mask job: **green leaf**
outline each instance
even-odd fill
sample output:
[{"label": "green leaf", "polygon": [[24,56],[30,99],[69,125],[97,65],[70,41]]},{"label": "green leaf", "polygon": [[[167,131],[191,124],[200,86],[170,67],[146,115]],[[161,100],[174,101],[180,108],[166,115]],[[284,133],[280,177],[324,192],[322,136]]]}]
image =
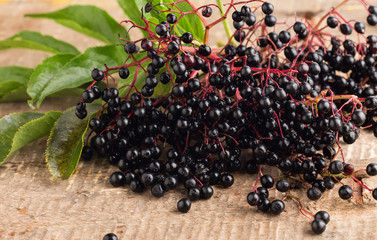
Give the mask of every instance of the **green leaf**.
[{"label": "green leaf", "polygon": [[51,79],[43,86],[43,90],[39,94],[39,95],[35,100],[37,106],[40,106],[45,97],[52,94],[60,91],[64,89],[75,88],[80,86],[85,83],[92,81],[91,76],[91,72],[94,67],[99,67],[105,63],[109,66],[115,66],[122,65],[126,58],[125,53],[121,47],[114,45],[108,45],[110,46],[97,47],[89,48],[82,54],[75,57],[65,65],[55,77]]},{"label": "green leaf", "polygon": [[32,112],[23,112],[21,113],[16,113],[4,116],[4,117],[0,119],[0,165],[4,162],[10,151],[12,147],[12,140],[15,135],[20,127],[32,120],[42,117],[43,115],[42,113]]},{"label": "green leaf", "polygon": [[[146,1],[144,0],[118,0],[118,4],[120,5],[124,12],[129,18],[131,20],[137,25],[141,26],[145,26],[144,22],[141,17],[142,16],[141,12],[141,8],[144,8],[146,4]],[[143,33],[144,37],[148,36],[148,33],[144,31],[140,31]]]},{"label": "green leaf", "polygon": [[88,123],[91,115],[100,109],[100,105],[89,104],[87,106],[88,116],[83,120],[78,119],[75,115],[75,107],[71,108],[64,112],[62,116],[56,121],[48,139],[46,153],[46,162],[51,173],[55,178],[62,179],[68,179],[73,173],[76,168],[82,152],[84,138],[88,128]]},{"label": "green leaf", "polygon": [[[176,33],[180,35],[186,32],[191,32],[195,38],[199,39],[200,41],[204,41],[204,27],[200,19],[197,15],[193,14],[188,14],[183,17],[176,25]],[[142,0],[118,0],[119,5],[121,6],[127,16],[136,24],[141,26],[145,26],[145,25],[141,18],[141,8],[144,8],[147,2],[148,1]],[[169,9],[167,6],[159,5],[157,4],[167,3],[173,3],[173,0],[161,0],[157,3],[159,1],[153,1],[154,9],[149,13],[144,13],[144,15],[149,21],[151,16],[159,20],[158,22],[166,21],[166,17],[169,12],[160,13],[157,11],[165,11]],[[184,2],[181,2],[176,4],[182,12],[189,12],[193,11],[192,7],[188,3]],[[182,14],[175,13],[179,19]],[[142,31],[145,36],[149,35],[146,32]],[[153,26],[150,26],[152,30],[153,30]],[[175,7],[174,10],[178,10]]]},{"label": "green leaf", "polygon": [[[179,20],[179,21],[176,25],[176,34],[181,35],[186,32],[192,32],[193,36],[203,42],[204,38],[204,27],[199,17],[195,14],[187,14]],[[158,11],[165,11],[170,9],[166,6],[158,5],[154,7],[157,11],[150,11],[151,15],[161,21],[166,21],[166,17],[170,12],[159,13]],[[174,7],[173,10],[178,10],[178,8],[183,12],[189,12],[193,11],[192,7],[186,2],[181,2],[176,4],[177,7]],[[160,0],[160,4],[165,3],[173,3],[173,0]],[[178,19],[182,14],[175,13]]]},{"label": "green leaf", "polygon": [[37,32],[29,31],[22,31],[7,39],[0,41],[0,50],[8,49],[13,48],[24,48],[37,50],[49,52],[54,53],[64,53],[79,54],[79,51],[75,47],[68,43],[54,38],[51,36],[41,34]]},{"label": "green leaf", "polygon": [[[65,64],[71,60],[75,56],[71,54],[60,54],[53,56],[46,59],[40,64],[36,67],[30,78],[27,90],[28,95],[32,98],[28,102],[30,107],[33,107],[33,103],[38,99],[45,88],[48,84],[57,74],[61,70]],[[38,103],[38,108],[40,105]]]},{"label": "green leaf", "polygon": [[17,131],[14,136],[12,141],[11,146],[7,155],[2,161],[6,161],[13,153],[20,149],[24,146],[28,144],[49,134],[53,126],[56,121],[62,114],[62,112],[54,111],[50,111],[45,114],[41,117],[30,121],[21,126]]},{"label": "green leaf", "polygon": [[32,75],[33,69],[21,67],[19,66],[9,66],[5,67],[0,67],[0,98],[12,91],[26,85],[28,83],[31,73]]},{"label": "green leaf", "polygon": [[46,18],[51,19],[60,24],[67,27],[84,34],[90,37],[95,38],[106,43],[115,43],[119,42],[118,34],[121,34],[121,36],[126,36],[126,32],[124,28],[119,26],[117,21],[116,21],[105,11],[95,6],[91,6],[75,5],[53,12],[41,14],[28,14],[25,16],[36,18]]}]

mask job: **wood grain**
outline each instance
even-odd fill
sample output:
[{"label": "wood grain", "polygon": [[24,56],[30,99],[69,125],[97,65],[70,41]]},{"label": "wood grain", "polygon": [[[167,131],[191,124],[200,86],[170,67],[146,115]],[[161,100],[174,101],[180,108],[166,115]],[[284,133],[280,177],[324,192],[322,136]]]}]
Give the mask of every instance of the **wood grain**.
[{"label": "wood grain", "polygon": [[[66,181],[53,180],[46,167],[44,157],[45,139],[41,139],[23,148],[5,163],[0,169],[0,239],[100,239],[108,232],[115,232],[121,240],[130,239],[302,239],[364,239],[374,237],[375,221],[377,216],[376,201],[372,200],[370,193],[363,192],[363,205],[357,204],[355,200],[344,201],[339,198],[337,192],[339,185],[329,191],[317,202],[306,201],[305,191],[296,191],[296,195],[301,197],[306,208],[313,213],[319,210],[327,210],[332,216],[325,233],[320,236],[314,236],[310,229],[310,222],[299,214],[297,204],[291,200],[286,200],[286,211],[278,216],[260,213],[246,203],[246,196],[252,187],[256,177],[244,174],[237,174],[235,184],[229,189],[215,188],[215,194],[211,200],[194,202],[189,213],[181,214],[176,211],[176,202],[185,195],[183,190],[168,192],[163,199],[154,199],[149,192],[141,194],[132,193],[128,188],[112,188],[107,180],[113,169],[101,158],[89,163],[80,163],[73,177]],[[66,1],[31,1],[8,1],[0,3],[0,39],[8,37],[23,29],[30,29],[43,32],[68,41],[83,50],[88,46],[101,44],[47,20],[29,19],[22,18],[23,14],[33,12],[45,12],[61,8],[67,5]],[[345,158],[357,168],[364,168],[370,162],[376,162],[377,152],[376,147],[377,141],[371,133],[364,133],[354,145],[344,146]],[[33,67],[49,54],[23,50],[9,50],[0,52],[0,66],[14,64]],[[329,4],[336,1],[299,1],[284,0],[277,3],[277,10],[279,5],[292,6],[277,13],[287,17],[295,12],[321,11]],[[78,99],[72,98],[47,99],[42,105],[41,111],[56,110],[63,110],[75,104]],[[115,1],[87,1],[67,1],[70,3],[89,3],[99,5],[111,12],[118,21],[123,15]],[[13,112],[29,110],[27,104],[23,103],[0,103],[0,117]],[[366,178],[362,181],[372,188],[377,186],[377,178]],[[282,198],[283,194],[271,190],[272,198]],[[354,9],[346,10],[346,14],[361,14]],[[222,31],[214,31],[221,38]]]}]

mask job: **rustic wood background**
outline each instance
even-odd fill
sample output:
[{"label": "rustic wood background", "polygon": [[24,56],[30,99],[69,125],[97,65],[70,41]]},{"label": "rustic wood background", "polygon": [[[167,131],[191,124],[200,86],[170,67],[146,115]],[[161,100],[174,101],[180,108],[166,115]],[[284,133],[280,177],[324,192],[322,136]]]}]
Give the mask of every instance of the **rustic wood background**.
[{"label": "rustic wood background", "polygon": [[[97,159],[91,163],[80,163],[71,179],[64,181],[53,180],[45,165],[44,155],[45,139],[41,139],[23,148],[6,163],[0,167],[0,239],[101,239],[108,232],[115,232],[121,240],[130,239],[328,239],[357,239],[374,238],[377,214],[376,203],[368,192],[362,192],[362,206],[356,198],[345,202],[338,197],[338,185],[331,191],[326,192],[318,202],[307,201],[304,192],[297,191],[297,195],[302,197],[304,206],[313,213],[319,210],[327,210],[332,216],[325,233],[318,237],[311,233],[309,221],[299,214],[297,204],[291,200],[286,200],[286,210],[279,217],[260,213],[246,203],[246,196],[255,181],[255,176],[236,175],[235,184],[229,189],[216,188],[213,198],[207,201],[194,202],[189,214],[180,214],[176,209],[176,202],[185,195],[183,189],[167,193],[163,199],[156,199],[148,192],[141,194],[132,193],[128,188],[112,188],[108,181],[108,177],[115,168],[111,168],[101,159]],[[21,30],[28,29],[42,32],[74,44],[81,51],[87,47],[102,44],[97,41],[84,36],[48,20],[23,18],[24,13],[46,12],[62,8],[70,4],[94,4],[107,10],[119,22],[124,16],[116,1],[72,0],[0,0],[0,40],[9,37]],[[299,18],[306,14],[313,15],[324,11],[340,2],[333,0],[329,1],[321,0],[287,0],[281,1],[273,0],[279,20],[285,21],[296,13]],[[364,168],[370,162],[376,162],[377,149],[375,146],[377,142],[371,133],[364,133],[354,145],[344,147],[346,160],[359,168]],[[51,54],[21,49],[15,49],[0,52],[0,66],[15,65],[34,67]],[[44,112],[52,109],[63,110],[74,105],[78,99],[72,98],[57,98],[46,100],[39,110]],[[0,117],[13,112],[30,110],[25,102],[18,103],[0,103]],[[360,19],[366,19],[361,6],[354,0],[343,8],[344,15]],[[377,178],[364,178],[363,182],[372,187],[377,187]],[[219,39],[224,35],[220,28],[212,33]],[[282,198],[282,194],[271,191],[272,198]],[[199,3],[207,2],[202,0],[193,0]],[[371,3],[377,4],[376,0],[370,0]],[[377,29],[367,29],[371,32]]]}]

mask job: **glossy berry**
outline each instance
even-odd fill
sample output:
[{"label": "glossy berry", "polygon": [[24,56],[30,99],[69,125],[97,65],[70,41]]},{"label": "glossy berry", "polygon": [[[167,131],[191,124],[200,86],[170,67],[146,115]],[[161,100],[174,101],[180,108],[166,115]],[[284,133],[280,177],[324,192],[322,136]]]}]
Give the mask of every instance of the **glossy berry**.
[{"label": "glossy berry", "polygon": [[281,192],[287,192],[290,188],[290,184],[287,180],[283,179],[279,180],[276,184],[276,189]]},{"label": "glossy berry", "polygon": [[234,181],[234,179],[233,175],[232,175],[228,173],[225,173],[221,175],[220,180],[220,184],[225,188],[227,188],[233,185]]},{"label": "glossy berry", "polygon": [[329,168],[330,173],[335,174],[339,174],[343,172],[344,167],[343,163],[337,160],[335,160],[330,163]]},{"label": "glossy berry", "polygon": [[109,233],[107,234],[103,237],[103,240],[118,240],[117,234],[116,236],[114,233]]},{"label": "glossy berry", "polygon": [[339,22],[337,18],[333,16],[329,16],[327,19],[327,25],[331,28],[336,28],[338,26]]},{"label": "glossy berry", "polygon": [[314,220],[311,225],[312,230],[314,233],[319,234],[323,233],[326,229],[326,223],[324,221],[320,220]]},{"label": "glossy berry", "polygon": [[151,187],[151,194],[155,197],[159,198],[163,196],[165,194],[165,190],[164,190],[162,185],[159,183],[156,184]]},{"label": "glossy berry", "polygon": [[212,14],[212,8],[209,6],[205,6],[202,10],[202,15],[207,18],[211,16]]},{"label": "glossy berry", "polygon": [[204,45],[204,44],[200,46],[198,50],[198,53],[203,56],[205,57],[210,55],[211,53],[211,49],[208,45]]},{"label": "glossy berry", "polygon": [[173,24],[177,22],[177,16],[175,14],[171,13],[169,13],[166,17],[168,23]]},{"label": "glossy berry", "polygon": [[345,200],[346,200],[352,197],[353,193],[352,189],[351,187],[347,185],[344,185],[340,187],[338,193],[340,197],[341,198]]},{"label": "glossy berry", "polygon": [[262,10],[264,14],[268,15],[273,13],[274,9],[274,8],[273,4],[272,4],[268,2],[264,2],[262,5]]},{"label": "glossy berry", "polygon": [[94,81],[101,81],[104,77],[104,72],[101,70],[97,68],[94,68],[92,71],[91,76]]},{"label": "glossy berry", "polygon": [[311,200],[317,200],[321,198],[322,194],[322,192],[316,187],[311,187],[313,188],[309,188],[307,192],[307,197]]},{"label": "glossy berry", "polygon": [[328,223],[330,220],[330,216],[328,212],[324,211],[320,211],[316,213],[314,217],[315,220],[321,220],[325,222],[325,224],[329,224]]},{"label": "glossy berry", "polygon": [[124,185],[125,183],[125,175],[121,172],[115,172],[111,174],[110,179],[110,183],[115,187],[119,187]]},{"label": "glossy berry", "polygon": [[374,190],[373,188],[372,195],[375,200],[377,200],[377,188],[375,188]]},{"label": "glossy berry", "polygon": [[376,176],[377,174],[377,164],[375,163],[371,163],[367,165],[366,172],[369,176]]},{"label": "glossy berry", "polygon": [[213,195],[214,192],[212,187],[210,186],[203,186],[200,190],[201,194],[201,198],[204,199],[210,199]]},{"label": "glossy berry", "polygon": [[183,198],[179,200],[177,204],[178,211],[183,212],[181,213],[186,213],[190,210],[191,206],[191,200],[187,198]]},{"label": "glossy berry", "polygon": [[255,192],[250,192],[247,196],[247,201],[250,206],[257,206],[260,200],[259,194]]},{"label": "glossy berry", "polygon": [[270,205],[270,209],[269,207],[271,213],[277,215],[284,211],[285,207],[285,205],[283,201],[279,200],[273,200]]},{"label": "glossy berry", "polygon": [[263,175],[260,179],[260,181],[263,187],[268,188],[269,188],[273,187],[274,183],[274,179],[269,175],[265,174],[267,175]]},{"label": "glossy berry", "polygon": [[184,43],[188,44],[192,42],[193,41],[193,37],[192,33],[188,32],[184,33],[181,37],[181,39]]}]

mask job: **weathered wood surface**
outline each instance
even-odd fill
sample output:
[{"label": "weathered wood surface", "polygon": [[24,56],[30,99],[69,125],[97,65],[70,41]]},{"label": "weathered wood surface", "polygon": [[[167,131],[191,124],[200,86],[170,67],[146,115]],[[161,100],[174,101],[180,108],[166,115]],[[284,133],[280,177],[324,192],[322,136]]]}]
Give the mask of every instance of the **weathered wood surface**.
[{"label": "weathered wood surface", "polygon": [[[105,233],[114,232],[122,239],[255,239],[357,239],[374,238],[377,213],[377,205],[369,193],[364,193],[364,205],[360,205],[353,201],[343,201],[337,196],[338,185],[331,191],[326,192],[318,202],[307,202],[304,192],[297,191],[296,195],[302,196],[304,206],[314,213],[319,210],[328,210],[332,216],[325,233],[319,237],[312,234],[310,230],[310,222],[299,214],[297,204],[291,200],[286,200],[286,210],[279,217],[260,213],[246,204],[246,196],[255,181],[255,176],[237,175],[234,186],[229,189],[216,188],[213,199],[193,203],[192,208],[188,214],[179,214],[176,209],[176,203],[184,194],[184,190],[168,192],[163,199],[154,199],[149,192],[134,195],[128,188],[112,188],[108,181],[108,177],[115,168],[111,168],[100,158],[91,163],[80,163],[77,170],[70,180],[62,181],[54,180],[50,175],[45,165],[44,155],[45,139],[41,139],[22,149],[0,168],[0,239],[101,239]],[[95,40],[90,39],[47,20],[30,19],[22,18],[23,14],[33,12],[45,12],[61,8],[70,3],[87,3],[99,5],[113,14],[115,19],[119,20],[124,16],[114,1],[31,1],[0,1],[0,39],[10,36],[23,29],[30,29],[43,32],[68,41],[84,50],[87,46],[101,44]],[[368,162],[376,162],[377,154],[376,141],[371,133],[366,133],[353,145],[344,147],[346,159],[358,168],[364,168]],[[9,50],[0,52],[0,66],[18,65],[33,67],[50,54],[24,50]],[[280,4],[281,16],[292,14],[294,8],[299,13],[307,10],[320,11],[330,4],[335,4],[339,1],[304,1],[284,0],[277,3],[276,10]],[[61,110],[74,105],[77,100],[73,98],[63,99],[47,99],[42,105],[41,112],[53,109]],[[23,103],[0,103],[0,117],[13,112],[29,110],[27,104]],[[377,187],[377,178],[362,179],[371,187]],[[351,4],[345,8],[346,14],[351,14],[355,6]],[[271,190],[272,198],[282,198],[282,194]],[[359,13],[357,8],[353,14]]]}]

